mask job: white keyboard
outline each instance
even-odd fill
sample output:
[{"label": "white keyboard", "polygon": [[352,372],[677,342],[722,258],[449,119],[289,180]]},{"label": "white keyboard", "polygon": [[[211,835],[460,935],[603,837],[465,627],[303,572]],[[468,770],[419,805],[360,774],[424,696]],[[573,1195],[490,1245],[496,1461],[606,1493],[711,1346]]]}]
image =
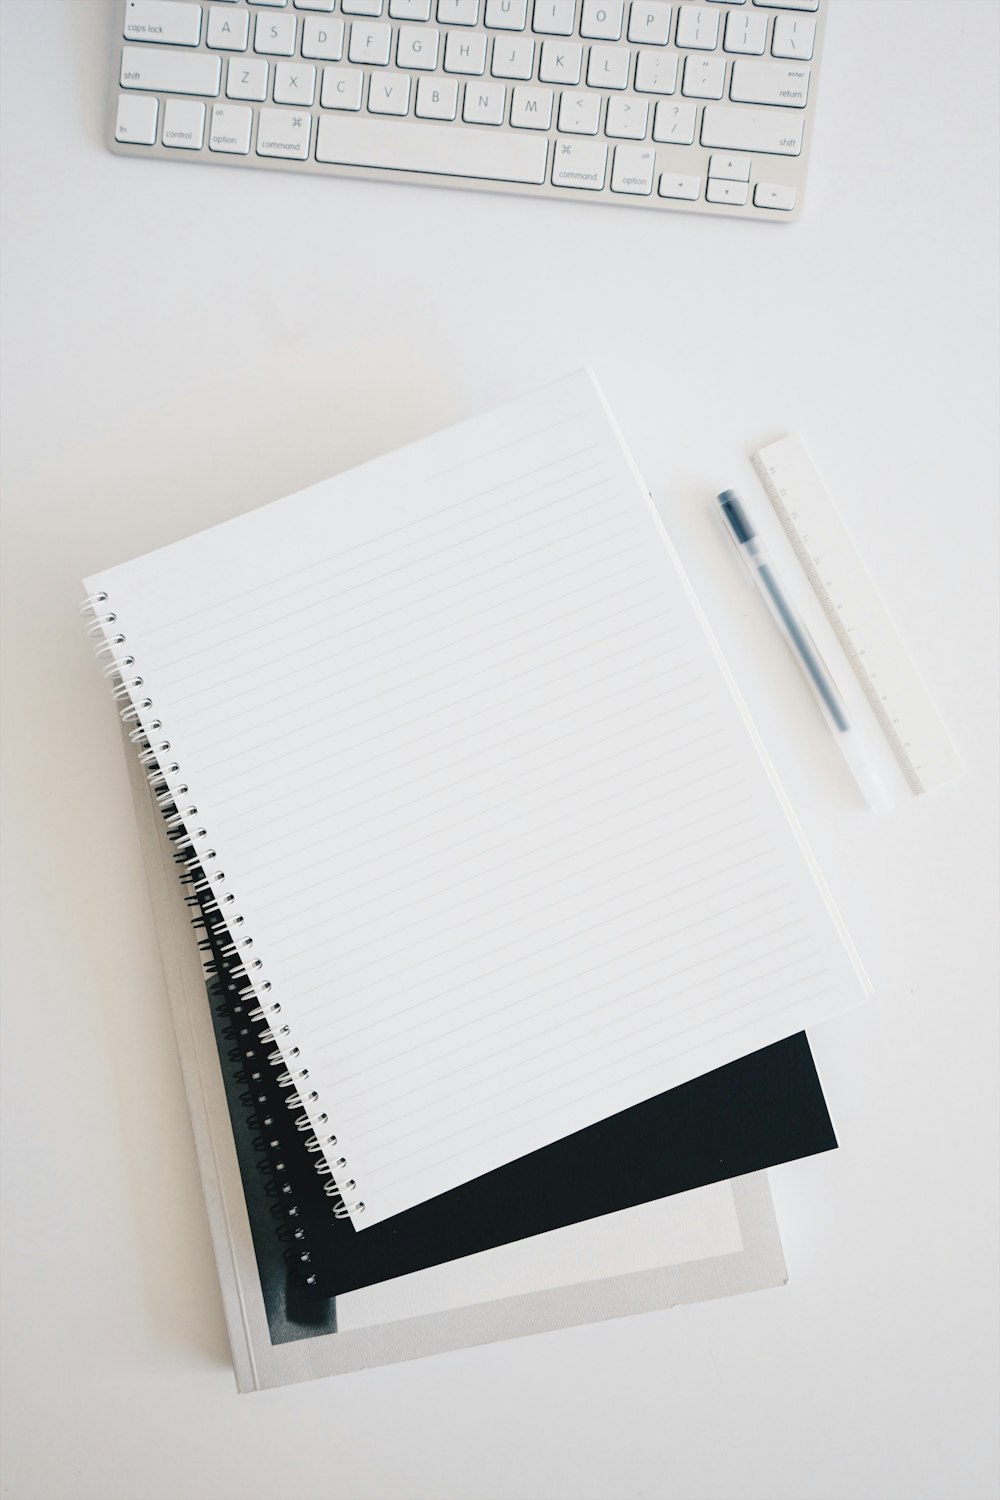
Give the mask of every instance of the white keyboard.
[{"label": "white keyboard", "polygon": [[131,155],[475,187],[562,198],[788,221],[801,210],[827,0],[724,0],[678,5],[662,0],[214,0],[122,0],[112,102],[111,149]]}]

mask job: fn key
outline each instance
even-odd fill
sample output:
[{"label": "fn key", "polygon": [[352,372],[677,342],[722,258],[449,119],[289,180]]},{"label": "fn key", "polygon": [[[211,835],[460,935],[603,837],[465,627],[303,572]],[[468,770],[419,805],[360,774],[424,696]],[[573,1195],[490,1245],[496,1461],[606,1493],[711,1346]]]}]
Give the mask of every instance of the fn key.
[{"label": "fn key", "polygon": [[138,95],[120,95],[118,99],[115,135],[116,140],[123,143],[155,145],[159,104],[157,98]]}]

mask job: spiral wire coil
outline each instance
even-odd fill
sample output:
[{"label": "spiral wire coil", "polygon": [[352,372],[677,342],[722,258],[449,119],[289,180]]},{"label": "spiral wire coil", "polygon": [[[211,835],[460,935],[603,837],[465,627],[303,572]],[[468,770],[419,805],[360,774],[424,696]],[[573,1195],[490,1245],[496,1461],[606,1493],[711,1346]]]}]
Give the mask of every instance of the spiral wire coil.
[{"label": "spiral wire coil", "polygon": [[[337,1135],[327,1132],[330,1123],[326,1112],[312,1113],[318,1094],[306,1087],[309,1076],[287,1022],[281,1020],[281,1001],[269,999],[271,983],[264,974],[262,960],[252,953],[254,937],[243,931],[245,918],[232,909],[237,902],[210,842],[208,829],[201,825],[178,761],[172,758],[171,744],[127,644],[127,638],[104,590],[81,601],[80,613],[93,616],[86,628],[120,713],[152,791],[185,886],[206,981],[211,992],[230,991],[234,1038],[240,1038],[246,1065],[247,1104],[263,1106],[270,1102],[261,1089],[260,1064],[271,1066],[306,1153],[319,1158],[313,1163],[337,1219],[364,1213],[364,1201],[348,1202],[345,1194],[356,1192],[357,1182],[345,1175],[348,1164],[343,1155],[330,1161],[327,1154],[337,1147]],[[282,1161],[271,1158],[276,1193],[287,1196],[293,1191]],[[255,1120],[261,1127],[261,1149],[267,1137],[267,1117]],[[315,1279],[305,1274],[307,1285]]]}]

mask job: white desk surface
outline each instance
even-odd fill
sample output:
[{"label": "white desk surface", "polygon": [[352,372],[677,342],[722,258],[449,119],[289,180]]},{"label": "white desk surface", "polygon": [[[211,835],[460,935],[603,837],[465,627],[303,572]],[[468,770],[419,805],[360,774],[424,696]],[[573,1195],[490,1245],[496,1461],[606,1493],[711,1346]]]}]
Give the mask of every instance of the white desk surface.
[{"label": "white desk surface", "polygon": [[[6,1500],[605,1500],[990,1500],[995,1495],[996,809],[996,55],[1000,9],[990,0],[833,0],[807,213],[797,227],[765,225],[113,158],[102,142],[113,20],[106,0],[3,0],[7,732]],[[773,1292],[498,1345],[237,1400],[114,718],[75,615],[80,577],[300,487],[586,362],[595,366],[682,550],[870,969],[877,998],[812,1035],[842,1148],[771,1174],[792,1283]],[[754,489],[746,453],[789,429],[808,438],[964,754],[964,778],[879,820],[856,807],[832,747],[704,512],[706,498],[728,483]]]}]

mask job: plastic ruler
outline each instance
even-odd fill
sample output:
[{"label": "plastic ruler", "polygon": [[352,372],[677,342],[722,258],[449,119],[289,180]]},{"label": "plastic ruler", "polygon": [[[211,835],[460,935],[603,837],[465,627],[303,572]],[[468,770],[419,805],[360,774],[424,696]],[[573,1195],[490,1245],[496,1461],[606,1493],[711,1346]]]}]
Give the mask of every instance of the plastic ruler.
[{"label": "plastic ruler", "polygon": [[957,776],[963,768],[951,739],[800,438],[791,435],[754,453],[750,459],[815,593],[835,633],[913,793],[919,795]]}]

